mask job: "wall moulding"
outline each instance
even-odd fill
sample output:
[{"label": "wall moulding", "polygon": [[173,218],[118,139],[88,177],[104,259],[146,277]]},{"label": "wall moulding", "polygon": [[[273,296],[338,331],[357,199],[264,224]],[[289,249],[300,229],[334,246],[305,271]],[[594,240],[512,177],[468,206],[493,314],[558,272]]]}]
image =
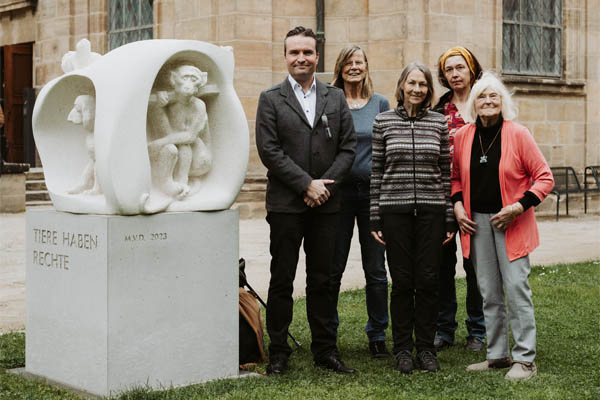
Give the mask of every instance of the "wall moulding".
[{"label": "wall moulding", "polygon": [[503,75],[502,79],[505,84],[517,94],[537,94],[552,95],[569,96],[582,97],[586,96],[586,84],[584,80],[568,80],[538,77],[532,77],[509,75]]},{"label": "wall moulding", "polygon": [[37,0],[0,0],[0,14],[12,11],[30,7],[35,8],[37,4]]}]

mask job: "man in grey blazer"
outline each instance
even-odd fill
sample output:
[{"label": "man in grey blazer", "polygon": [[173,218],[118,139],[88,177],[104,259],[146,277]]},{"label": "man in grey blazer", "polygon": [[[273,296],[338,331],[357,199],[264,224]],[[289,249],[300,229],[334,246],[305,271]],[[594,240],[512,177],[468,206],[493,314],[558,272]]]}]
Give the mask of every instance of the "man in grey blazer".
[{"label": "man in grey blazer", "polygon": [[311,348],[315,365],[343,373],[352,373],[356,371],[343,364],[336,347],[336,333],[331,322],[335,315],[335,304],[332,300],[330,273],[334,260],[334,247],[340,201],[336,188],[350,168],[355,155],[356,137],[351,116],[342,90],[319,82],[314,75],[319,56],[316,51],[316,36],[312,30],[300,26],[288,32],[284,41],[285,59],[289,75],[283,82],[261,93],[256,118],[256,140],[259,156],[268,170],[268,180],[266,196],[267,220],[270,226],[271,275],[266,312],[267,330],[270,338],[268,374],[280,374],[287,369],[288,358],[292,351],[287,342],[288,328],[292,320],[292,293],[300,246],[303,240],[306,257],[306,274],[307,314],[312,336]]}]

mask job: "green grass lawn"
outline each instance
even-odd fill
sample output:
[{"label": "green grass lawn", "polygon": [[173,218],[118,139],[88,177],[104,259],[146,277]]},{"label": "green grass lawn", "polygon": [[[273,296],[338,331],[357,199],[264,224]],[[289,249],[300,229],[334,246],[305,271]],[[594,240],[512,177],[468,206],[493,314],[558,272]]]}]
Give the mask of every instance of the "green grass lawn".
[{"label": "green grass lawn", "polygon": [[[466,287],[464,279],[457,280],[457,292],[459,305],[457,345],[440,353],[439,358],[442,370],[435,374],[416,372],[408,376],[395,372],[393,360],[373,360],[368,353],[364,327],[366,316],[363,290],[347,292],[340,297],[340,330],[339,347],[344,361],[359,370],[358,374],[348,376],[314,368],[309,348],[310,337],[305,315],[305,300],[295,301],[294,320],[290,331],[304,344],[303,349],[294,353],[290,360],[290,371],[280,377],[264,377],[226,380],[157,392],[141,389],[121,395],[119,400],[157,399],[383,399],[600,399],[600,261],[583,263],[534,268],[530,278],[537,322],[537,356],[538,376],[527,382],[510,382],[503,379],[506,370],[480,373],[465,372],[466,365],[484,360],[486,353],[472,353],[463,349],[466,335],[464,301]],[[0,336],[0,399],[77,399],[78,397],[68,392],[8,374],[5,369],[24,366],[24,334],[14,333]],[[264,367],[258,367],[259,371],[264,372]]]}]

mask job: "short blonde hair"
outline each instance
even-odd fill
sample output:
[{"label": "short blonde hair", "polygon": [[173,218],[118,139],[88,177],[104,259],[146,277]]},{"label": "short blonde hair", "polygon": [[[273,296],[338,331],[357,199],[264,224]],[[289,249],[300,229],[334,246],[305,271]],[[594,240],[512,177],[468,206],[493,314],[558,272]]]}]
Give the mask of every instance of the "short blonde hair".
[{"label": "short blonde hair", "polygon": [[477,82],[473,86],[466,104],[467,115],[465,117],[466,122],[475,122],[477,118],[475,107],[476,100],[484,90],[488,89],[494,91],[502,98],[502,105],[501,112],[504,120],[512,120],[516,118],[518,111],[517,104],[513,101],[512,96],[509,91],[499,78],[492,71],[485,71]]}]

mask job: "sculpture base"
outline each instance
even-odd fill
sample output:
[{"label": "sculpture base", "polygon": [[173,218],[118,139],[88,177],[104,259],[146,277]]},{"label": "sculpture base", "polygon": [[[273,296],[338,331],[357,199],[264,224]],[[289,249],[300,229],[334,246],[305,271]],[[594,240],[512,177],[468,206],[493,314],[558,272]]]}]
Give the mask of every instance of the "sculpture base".
[{"label": "sculpture base", "polygon": [[171,213],[148,216],[131,216],[77,215],[47,210],[27,211],[26,372],[94,394],[106,396],[142,386],[157,388],[186,385],[238,375],[238,254],[239,236],[238,213],[230,210],[206,213]]},{"label": "sculpture base", "polygon": [[[88,400],[96,398],[100,399],[104,399],[104,396],[100,396],[71,387],[62,383],[53,381],[45,377],[39,376],[29,373],[23,368],[15,368],[6,370],[7,373],[15,375],[31,381],[39,382],[68,391],[80,397],[82,397]],[[240,370],[238,375],[231,378],[236,378],[261,377],[265,377],[264,374]],[[169,388],[160,388],[164,390]]]}]

